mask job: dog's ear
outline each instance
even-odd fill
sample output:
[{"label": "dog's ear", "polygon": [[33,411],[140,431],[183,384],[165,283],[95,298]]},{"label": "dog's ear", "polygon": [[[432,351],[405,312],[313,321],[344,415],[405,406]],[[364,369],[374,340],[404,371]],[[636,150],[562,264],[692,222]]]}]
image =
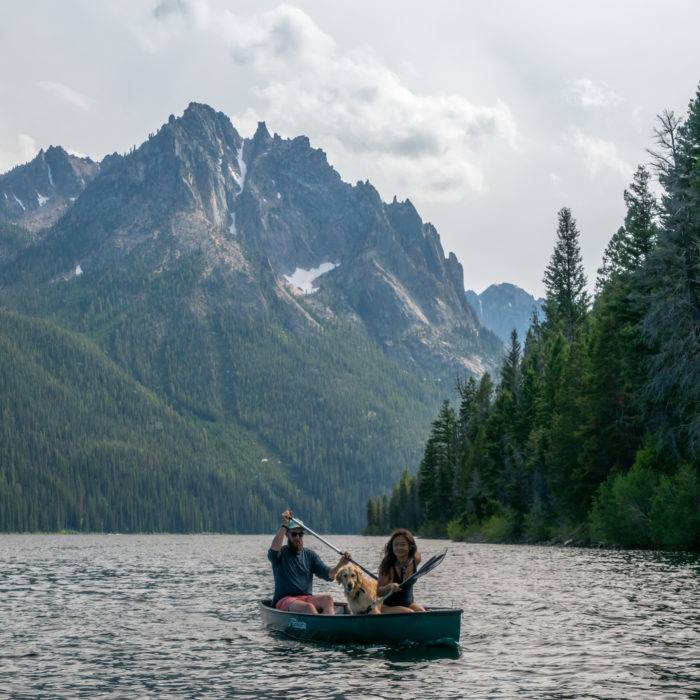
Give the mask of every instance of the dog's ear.
[{"label": "dog's ear", "polygon": [[341,584],[342,580],[341,582],[342,574],[343,574],[346,567],[341,567],[336,573],[336,574],[334,579],[336,583]]}]

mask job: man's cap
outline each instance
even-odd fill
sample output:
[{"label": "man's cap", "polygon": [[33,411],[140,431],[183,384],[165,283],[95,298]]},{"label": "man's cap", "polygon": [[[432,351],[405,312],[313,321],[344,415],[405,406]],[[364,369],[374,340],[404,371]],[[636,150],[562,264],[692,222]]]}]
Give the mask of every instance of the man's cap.
[{"label": "man's cap", "polygon": [[297,521],[295,518],[291,517],[288,523],[288,530],[295,532],[305,532],[305,529],[300,521]]}]

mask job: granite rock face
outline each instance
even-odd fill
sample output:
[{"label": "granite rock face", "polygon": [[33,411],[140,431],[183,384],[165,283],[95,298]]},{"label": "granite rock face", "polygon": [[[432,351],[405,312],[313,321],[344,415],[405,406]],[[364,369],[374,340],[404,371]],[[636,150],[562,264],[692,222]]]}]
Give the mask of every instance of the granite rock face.
[{"label": "granite rock face", "polygon": [[[481,326],[480,317],[465,297],[462,267],[453,253],[446,258],[437,232],[431,224],[423,222],[410,201],[384,203],[371,183],[346,184],[328,162],[323,150],[312,148],[307,137],[283,139],[260,122],[253,138],[243,139],[226,115],[202,104],[191,103],[180,118],[171,116],[158,132],[129,154],[107,156],[100,165],[70,156],[60,149],[48,149],[29,164],[0,177],[0,191],[29,200],[32,192],[70,203],[45,240],[20,267],[29,269],[37,283],[70,278],[76,269],[100,279],[127,265],[150,277],[176,272],[182,258],[196,253],[203,258],[196,294],[181,301],[203,314],[221,306],[236,305],[256,313],[273,313],[291,327],[319,326],[331,320],[361,325],[384,350],[414,368],[448,380],[466,372],[478,374],[495,368],[503,348],[497,338]],[[39,219],[14,203],[11,219],[26,225]],[[33,212],[45,208],[35,194]]]},{"label": "granite rock face", "polygon": [[67,153],[62,147],[50,146],[47,150],[43,150],[30,162],[16,167],[7,173],[0,175],[0,220],[14,223],[30,231],[39,232],[51,227],[81,194],[87,185],[99,173],[99,165],[89,158],[83,158]]},{"label": "granite rock face", "polygon": [[539,318],[542,319],[544,299],[537,299],[518,286],[508,283],[490,285],[481,295],[471,290],[467,291],[465,296],[469,303],[475,311],[481,324],[492,331],[505,343],[509,343],[512,330],[517,329],[519,340],[523,341],[531,324],[533,311],[537,312]]}]

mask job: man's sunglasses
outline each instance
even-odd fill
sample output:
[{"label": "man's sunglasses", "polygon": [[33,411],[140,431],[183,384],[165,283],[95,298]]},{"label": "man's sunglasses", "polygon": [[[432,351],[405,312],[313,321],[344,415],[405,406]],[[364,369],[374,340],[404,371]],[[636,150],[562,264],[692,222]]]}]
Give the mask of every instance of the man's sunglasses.
[{"label": "man's sunglasses", "polygon": [[292,538],[303,538],[304,536],[304,532],[289,532],[289,536]]}]

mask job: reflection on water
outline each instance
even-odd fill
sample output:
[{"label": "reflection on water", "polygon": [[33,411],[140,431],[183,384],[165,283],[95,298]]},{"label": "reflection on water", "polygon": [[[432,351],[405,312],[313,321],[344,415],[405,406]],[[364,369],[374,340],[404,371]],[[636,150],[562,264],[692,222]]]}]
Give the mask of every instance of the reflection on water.
[{"label": "reflection on water", "polygon": [[[213,696],[301,698],[446,698],[495,696],[558,697],[691,697],[700,691],[700,565],[696,555],[455,544],[443,564],[415,585],[416,599],[429,605],[464,608],[460,649],[337,645],[304,642],[269,632],[261,626],[256,602],[271,592],[271,576],[265,552],[272,536],[76,536],[0,536],[0,696],[92,697],[99,696]],[[333,542],[351,550],[357,560],[377,568],[382,538],[334,537]],[[425,556],[439,551],[446,543],[426,540],[419,543]],[[331,564],[336,556],[311,540],[307,542]],[[335,584],[321,582],[316,591],[342,594]]]}]

